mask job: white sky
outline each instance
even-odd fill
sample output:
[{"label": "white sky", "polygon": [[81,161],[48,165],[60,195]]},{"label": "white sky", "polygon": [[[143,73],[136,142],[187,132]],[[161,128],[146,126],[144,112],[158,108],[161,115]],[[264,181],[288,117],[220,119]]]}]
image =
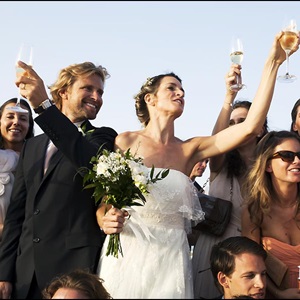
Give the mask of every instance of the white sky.
[{"label": "white sky", "polygon": [[[223,102],[225,90],[224,77],[230,66],[229,50],[232,35],[239,35],[244,43],[243,81],[248,87],[237,95],[237,99],[244,99],[252,101],[259,83],[264,62],[268,54],[275,35],[281,28],[286,18],[295,18],[300,29],[300,1],[282,1],[228,1],[224,2],[212,1],[74,1],[68,2],[62,1],[0,1],[0,33],[1,41],[0,72],[0,104],[17,95],[14,64],[21,42],[33,43],[34,47],[34,68],[43,79],[46,85],[54,83],[60,69],[70,64],[90,61],[105,66],[111,75],[106,84],[104,96],[104,104],[96,119],[92,123],[97,126],[109,126],[120,132],[128,130],[136,130],[140,128],[135,112],[133,96],[148,77],[171,71],[181,77],[186,94],[185,98],[186,102],[184,114],[175,122],[177,136],[183,139],[198,135],[209,135]],[[270,130],[289,129],[291,121],[290,112],[296,100],[300,98],[300,53],[298,52],[290,58],[290,72],[297,76],[299,80],[289,84],[277,83],[268,117]],[[209,175],[205,175],[197,181],[204,182]],[[285,72],[285,64],[279,70],[280,75]],[[40,127],[36,127],[36,134],[41,133]]]}]

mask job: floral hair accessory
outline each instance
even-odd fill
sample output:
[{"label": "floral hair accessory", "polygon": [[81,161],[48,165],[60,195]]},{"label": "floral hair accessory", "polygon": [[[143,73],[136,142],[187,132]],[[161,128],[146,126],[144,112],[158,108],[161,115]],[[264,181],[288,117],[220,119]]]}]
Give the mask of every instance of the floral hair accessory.
[{"label": "floral hair accessory", "polygon": [[153,83],[153,79],[155,78],[151,77],[148,77],[146,82],[145,85],[147,86],[151,86]]}]

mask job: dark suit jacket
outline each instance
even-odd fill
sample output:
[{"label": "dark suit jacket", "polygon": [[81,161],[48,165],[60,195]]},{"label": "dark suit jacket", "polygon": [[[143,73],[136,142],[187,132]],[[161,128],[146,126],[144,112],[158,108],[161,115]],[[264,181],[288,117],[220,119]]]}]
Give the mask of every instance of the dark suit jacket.
[{"label": "dark suit jacket", "polygon": [[[34,272],[41,291],[51,279],[58,274],[67,272],[75,268],[88,268],[95,272],[104,238],[97,223],[95,202],[92,196],[92,189],[83,190],[82,178],[78,173],[78,168],[83,166],[91,167],[90,160],[97,152],[100,146],[112,150],[117,133],[112,129],[107,127],[95,128],[87,121],[85,130],[94,130],[93,132],[84,136],[54,105],[34,120],[46,134],[42,134],[26,141],[21,153],[17,169],[13,191],[5,222],[2,241],[0,245],[0,281],[9,281],[15,284],[13,297],[20,299],[26,297]],[[43,176],[43,168],[46,148],[50,137],[59,150],[52,156],[47,173]]]}]

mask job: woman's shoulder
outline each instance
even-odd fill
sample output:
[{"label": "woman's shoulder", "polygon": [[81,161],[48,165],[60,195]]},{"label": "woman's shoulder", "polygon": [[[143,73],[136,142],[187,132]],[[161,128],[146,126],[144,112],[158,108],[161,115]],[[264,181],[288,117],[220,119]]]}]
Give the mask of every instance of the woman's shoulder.
[{"label": "woman's shoulder", "polygon": [[6,172],[13,171],[15,168],[17,164],[19,158],[19,154],[13,150],[9,149],[0,149],[0,166],[1,172]]},{"label": "woman's shoulder", "polygon": [[0,149],[0,157],[3,158],[13,158],[17,159],[19,158],[19,154],[15,151],[11,149]]},{"label": "woman's shoulder", "polygon": [[124,148],[124,146],[132,145],[136,140],[140,140],[144,137],[143,136],[141,129],[140,131],[126,131],[118,134],[116,138],[115,143],[121,147],[119,148]]}]

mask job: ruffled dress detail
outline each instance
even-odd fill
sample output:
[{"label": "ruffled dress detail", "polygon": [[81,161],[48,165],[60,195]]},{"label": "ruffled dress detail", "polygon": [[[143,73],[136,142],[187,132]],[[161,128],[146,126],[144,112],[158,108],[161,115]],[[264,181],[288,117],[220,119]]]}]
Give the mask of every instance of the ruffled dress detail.
[{"label": "ruffled dress detail", "polygon": [[106,237],[98,267],[98,274],[104,281],[104,286],[114,299],[124,299],[128,298],[149,299],[190,299],[194,298],[190,250],[186,234],[191,232],[191,227],[204,219],[204,213],[201,208],[196,191],[192,182],[185,174],[171,169],[167,177],[150,186],[149,194],[145,195],[146,201],[145,206],[134,206],[128,209],[130,217],[125,223],[124,228],[120,235],[123,257],[119,254],[118,258],[106,255],[109,236]]}]

